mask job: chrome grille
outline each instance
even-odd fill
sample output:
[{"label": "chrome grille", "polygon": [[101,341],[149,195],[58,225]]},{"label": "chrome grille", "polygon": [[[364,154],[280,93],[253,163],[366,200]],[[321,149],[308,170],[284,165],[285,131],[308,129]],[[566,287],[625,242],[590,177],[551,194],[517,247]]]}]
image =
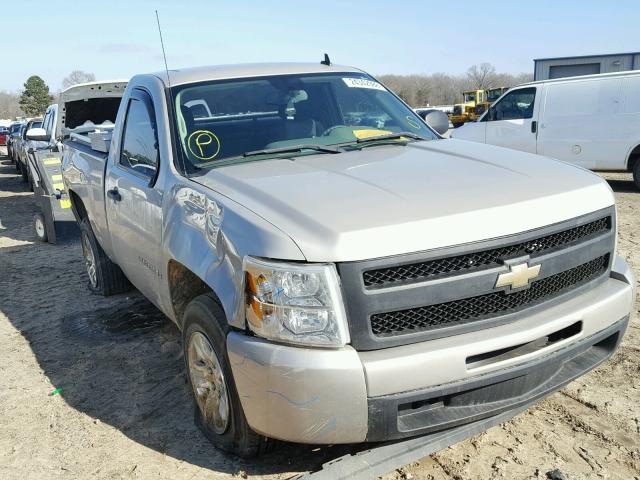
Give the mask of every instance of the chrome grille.
[{"label": "chrome grille", "polygon": [[512,313],[563,293],[584,284],[606,272],[609,264],[608,254],[574,268],[540,280],[532,282],[530,288],[509,294],[499,291],[484,295],[398,311],[375,314],[371,316],[371,329],[376,336],[393,335],[470,322],[491,316]]}]

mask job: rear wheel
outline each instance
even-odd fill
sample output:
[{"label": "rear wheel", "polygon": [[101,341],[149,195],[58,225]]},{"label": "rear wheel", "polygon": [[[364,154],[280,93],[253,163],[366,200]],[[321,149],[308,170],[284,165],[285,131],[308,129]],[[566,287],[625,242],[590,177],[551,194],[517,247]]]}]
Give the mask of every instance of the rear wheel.
[{"label": "rear wheel", "polygon": [[123,273],[119,266],[112,262],[105,253],[99,244],[93,233],[89,220],[85,218],[79,224],[80,229],[81,243],[87,274],[89,278],[89,289],[94,292],[104,296],[108,296],[128,291],[131,287],[131,285]]},{"label": "rear wheel", "polygon": [[226,347],[226,339],[229,329],[223,310],[210,295],[200,295],[189,304],[184,314],[183,347],[186,366],[195,401],[195,423],[216,448],[243,457],[258,456],[271,444],[266,438],[252,431],[245,417],[233,379]]},{"label": "rear wheel", "polygon": [[48,240],[44,215],[42,213],[38,213],[34,215],[34,229],[36,236],[37,240],[43,242],[47,242]]}]

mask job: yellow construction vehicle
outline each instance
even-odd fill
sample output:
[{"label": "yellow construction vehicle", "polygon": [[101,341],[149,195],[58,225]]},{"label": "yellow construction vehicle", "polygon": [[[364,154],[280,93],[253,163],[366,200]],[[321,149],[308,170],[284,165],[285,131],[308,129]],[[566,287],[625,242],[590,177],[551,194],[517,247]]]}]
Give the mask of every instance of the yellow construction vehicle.
[{"label": "yellow construction vehicle", "polygon": [[492,103],[496,101],[504,93],[510,88],[507,87],[498,87],[485,90],[485,102],[476,103],[475,112],[475,117],[473,121],[477,120],[489,107]]},{"label": "yellow construction vehicle", "polygon": [[449,119],[454,127],[458,127],[467,122],[472,121],[476,121],[493,102],[499,98],[502,94],[509,89],[506,87],[499,87],[483,90],[467,90],[463,92],[463,103],[454,105],[453,112],[449,115]]},{"label": "yellow construction vehicle", "polygon": [[486,93],[485,90],[479,89],[481,90],[468,90],[463,92],[463,103],[454,105],[453,112],[449,115],[449,119],[455,128],[469,121],[475,120],[475,108],[477,104],[485,102]]}]

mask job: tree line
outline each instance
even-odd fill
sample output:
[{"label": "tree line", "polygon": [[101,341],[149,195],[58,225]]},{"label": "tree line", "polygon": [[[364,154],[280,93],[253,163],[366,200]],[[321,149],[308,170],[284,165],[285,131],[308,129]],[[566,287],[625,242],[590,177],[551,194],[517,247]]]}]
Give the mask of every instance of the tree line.
[{"label": "tree line", "polygon": [[454,104],[462,102],[462,94],[464,90],[493,88],[498,87],[510,87],[532,81],[534,75],[526,73],[514,74],[497,72],[494,66],[488,63],[483,63],[478,65],[472,65],[463,75],[452,75],[444,73],[436,73],[428,75],[382,75],[377,78],[412,107],[416,107]]},{"label": "tree line", "polygon": [[[36,75],[32,75],[25,82],[21,91],[17,94],[4,91],[0,91],[0,119],[13,119],[17,117],[34,117],[43,115],[48,105],[54,102],[56,96],[52,95],[48,86],[40,76]],[[89,73],[78,70],[74,70],[62,80],[62,90],[76,84],[94,81],[96,76],[92,73]]]}]

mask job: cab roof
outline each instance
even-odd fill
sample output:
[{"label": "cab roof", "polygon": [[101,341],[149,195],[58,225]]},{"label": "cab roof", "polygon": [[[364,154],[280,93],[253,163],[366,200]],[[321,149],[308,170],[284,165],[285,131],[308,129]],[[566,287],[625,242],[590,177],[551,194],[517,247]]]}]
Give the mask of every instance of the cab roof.
[{"label": "cab roof", "polygon": [[[169,78],[171,86],[174,86],[211,80],[242,78],[294,74],[305,74],[339,72],[363,73],[362,71],[353,67],[334,65],[326,65],[318,63],[263,63],[228,65],[205,66],[173,70],[169,70]],[[161,71],[152,74],[162,80],[164,84],[168,87],[167,72]]]}]

